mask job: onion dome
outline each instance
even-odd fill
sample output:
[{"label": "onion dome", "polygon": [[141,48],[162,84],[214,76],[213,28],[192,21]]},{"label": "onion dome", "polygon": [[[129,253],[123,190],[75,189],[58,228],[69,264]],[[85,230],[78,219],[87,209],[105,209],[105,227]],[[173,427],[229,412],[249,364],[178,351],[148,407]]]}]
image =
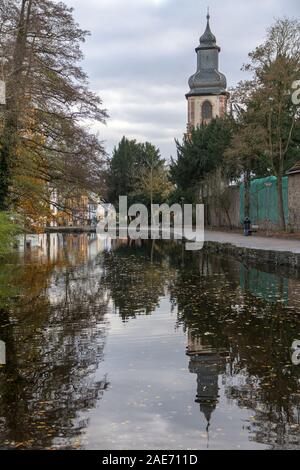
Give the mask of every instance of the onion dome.
[{"label": "onion dome", "polygon": [[196,48],[197,58],[197,70],[195,74],[190,77],[189,82],[190,92],[186,95],[188,99],[190,96],[213,95],[218,95],[227,94],[226,87],[227,89],[227,81],[225,75],[219,71],[219,54],[221,50],[217,43],[216,38],[212,32],[210,26],[210,16],[208,13],[207,18],[207,24],[205,32],[201,37],[199,46]]}]

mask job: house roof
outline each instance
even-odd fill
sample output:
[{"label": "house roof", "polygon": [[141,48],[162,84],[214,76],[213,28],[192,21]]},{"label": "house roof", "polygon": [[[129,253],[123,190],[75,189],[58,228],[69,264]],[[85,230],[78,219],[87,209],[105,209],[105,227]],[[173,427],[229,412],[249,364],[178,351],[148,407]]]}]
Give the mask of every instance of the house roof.
[{"label": "house roof", "polygon": [[300,160],[289,170],[288,170],[287,174],[289,175],[296,174],[300,173]]}]

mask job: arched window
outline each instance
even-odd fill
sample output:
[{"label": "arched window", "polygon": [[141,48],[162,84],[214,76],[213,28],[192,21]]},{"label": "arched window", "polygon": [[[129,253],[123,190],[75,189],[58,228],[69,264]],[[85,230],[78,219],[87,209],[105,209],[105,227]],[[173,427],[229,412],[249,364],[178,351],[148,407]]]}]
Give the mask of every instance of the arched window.
[{"label": "arched window", "polygon": [[202,106],[202,120],[204,121],[211,120],[212,118],[212,105],[209,101],[205,101]]}]

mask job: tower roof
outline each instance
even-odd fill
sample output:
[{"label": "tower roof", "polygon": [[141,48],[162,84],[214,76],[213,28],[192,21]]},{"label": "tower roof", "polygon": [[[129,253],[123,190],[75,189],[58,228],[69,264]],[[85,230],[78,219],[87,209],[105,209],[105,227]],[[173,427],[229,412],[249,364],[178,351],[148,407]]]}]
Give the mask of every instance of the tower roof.
[{"label": "tower roof", "polygon": [[210,15],[208,11],[207,18],[207,25],[204,33],[200,38],[200,43],[196,50],[198,58],[197,69],[196,73],[191,76],[189,80],[189,84],[190,90],[186,97],[194,96],[219,95],[227,95],[227,90],[226,92],[227,84],[226,77],[219,70],[219,54],[221,49],[217,44],[216,38],[212,32],[210,26]]},{"label": "tower roof", "polygon": [[207,18],[207,24],[206,29],[204,33],[200,38],[200,47],[206,48],[209,47],[216,47],[216,38],[211,31],[210,26],[210,15],[208,11]]}]

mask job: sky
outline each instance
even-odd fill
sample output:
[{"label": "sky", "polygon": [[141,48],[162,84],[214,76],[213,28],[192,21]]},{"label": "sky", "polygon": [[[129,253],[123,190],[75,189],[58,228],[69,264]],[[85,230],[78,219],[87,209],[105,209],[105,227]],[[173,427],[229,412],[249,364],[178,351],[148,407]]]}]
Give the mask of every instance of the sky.
[{"label": "sky", "polygon": [[222,50],[220,56],[220,69],[227,77],[228,87],[233,87],[240,80],[248,77],[240,68],[247,60],[248,53],[264,40],[267,29],[277,17],[299,17],[299,0],[205,0],[63,0],[67,5],[74,7],[74,16],[82,28],[92,32],[83,47],[85,58],[83,66],[89,75],[91,89],[99,94],[110,116],[106,125],[96,124],[94,128],[110,153],[124,135],[141,142],[149,141],[159,147],[162,155],[166,160],[176,155],[175,138],[181,139],[186,129],[187,117],[187,106],[185,95],[189,90],[187,80],[196,70],[196,55],[195,50],[206,27],[207,6],[210,6],[211,28]]}]

